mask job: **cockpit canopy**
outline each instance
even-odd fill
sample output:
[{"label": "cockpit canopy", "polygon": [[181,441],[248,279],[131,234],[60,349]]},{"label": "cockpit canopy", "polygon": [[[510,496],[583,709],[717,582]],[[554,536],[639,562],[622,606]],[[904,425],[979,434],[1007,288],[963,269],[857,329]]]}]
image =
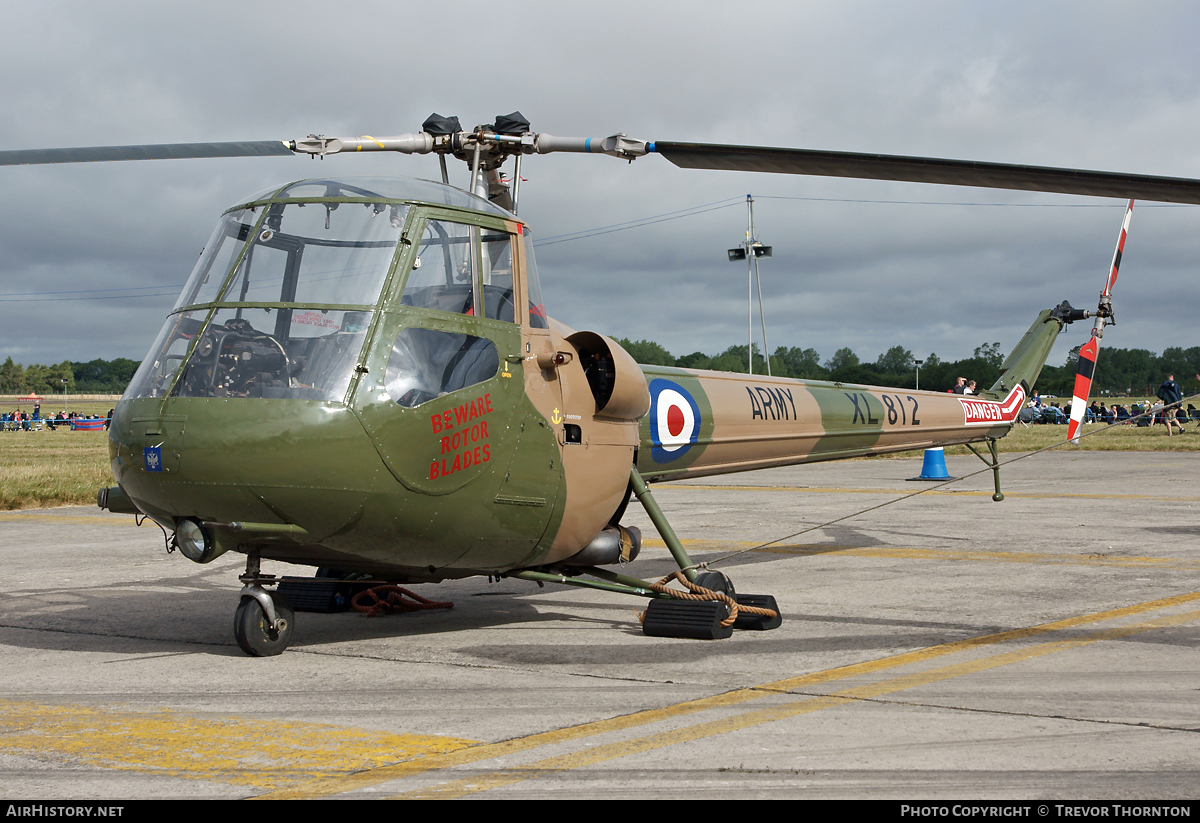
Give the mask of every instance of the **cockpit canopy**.
[{"label": "cockpit canopy", "polygon": [[[343,402],[376,315],[402,307],[546,327],[530,239],[512,215],[484,199],[441,184],[405,179],[361,179],[352,181],[308,180],[260,195],[225,212],[151,350],[130,385],[125,397],[179,396],[288,398]],[[495,358],[481,340],[473,357],[477,373]],[[444,385],[403,393],[410,401],[436,396]],[[418,336],[410,334],[396,343],[410,346]],[[524,261],[522,276],[514,273],[517,257]],[[520,288],[528,300],[516,299]]]}]

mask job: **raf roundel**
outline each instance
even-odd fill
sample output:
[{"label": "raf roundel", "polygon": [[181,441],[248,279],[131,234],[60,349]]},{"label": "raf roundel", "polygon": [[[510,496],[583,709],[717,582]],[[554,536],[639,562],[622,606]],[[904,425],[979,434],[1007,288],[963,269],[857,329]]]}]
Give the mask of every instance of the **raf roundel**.
[{"label": "raf roundel", "polygon": [[698,406],[686,389],[670,380],[655,379],[650,384],[652,403],[650,413],[650,425],[653,445],[652,457],[656,463],[670,463],[681,459],[698,440],[701,418]]}]

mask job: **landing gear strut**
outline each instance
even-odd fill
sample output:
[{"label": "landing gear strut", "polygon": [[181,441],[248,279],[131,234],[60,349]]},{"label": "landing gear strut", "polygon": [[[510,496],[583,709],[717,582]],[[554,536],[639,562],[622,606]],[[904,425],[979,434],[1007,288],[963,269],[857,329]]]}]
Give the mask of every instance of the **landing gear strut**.
[{"label": "landing gear strut", "polygon": [[997,442],[996,438],[988,438],[987,442],[991,458],[990,461],[982,455],[969,443],[964,444],[992,470],[994,475],[995,492],[992,498],[995,502],[1000,502],[1005,499],[1000,487],[1000,478],[999,473],[1000,465],[997,452]]},{"label": "landing gear strut", "polygon": [[[584,567],[551,573],[527,569],[511,572],[504,575],[541,583],[550,582],[651,598],[642,620],[643,633],[650,636],[703,639],[721,639],[730,637],[735,629],[768,630],[781,626],[781,615],[773,595],[736,594],[731,580],[722,572],[705,570],[693,563],[637,470],[630,470],[633,494],[645,509],[679,567],[678,571],[656,583],[651,583],[598,567]],[[686,591],[668,589],[666,583],[673,581],[685,587]],[[573,576],[583,572],[600,581],[585,581]]]}]

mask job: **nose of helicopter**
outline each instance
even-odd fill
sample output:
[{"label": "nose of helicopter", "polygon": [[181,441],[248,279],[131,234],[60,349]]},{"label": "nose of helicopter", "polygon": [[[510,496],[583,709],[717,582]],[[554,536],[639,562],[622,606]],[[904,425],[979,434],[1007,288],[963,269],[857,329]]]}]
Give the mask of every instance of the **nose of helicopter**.
[{"label": "nose of helicopter", "polygon": [[109,432],[109,453],[114,477],[131,503],[164,526],[186,518],[222,523],[245,522],[300,525],[312,533],[329,533],[344,525],[369,495],[378,491],[379,456],[350,410],[340,404],[293,400],[193,398],[137,398],[120,401]]}]

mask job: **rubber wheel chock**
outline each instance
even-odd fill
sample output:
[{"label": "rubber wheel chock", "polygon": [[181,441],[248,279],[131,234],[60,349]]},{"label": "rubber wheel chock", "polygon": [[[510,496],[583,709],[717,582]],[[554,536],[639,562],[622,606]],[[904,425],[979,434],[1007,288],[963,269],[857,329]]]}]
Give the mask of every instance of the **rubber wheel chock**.
[{"label": "rubber wheel chock", "polygon": [[771,630],[779,627],[782,622],[781,614],[774,597],[770,595],[746,594],[736,594],[735,599],[739,606],[746,606],[775,611],[775,617],[771,618],[759,615],[751,614],[740,611],[733,627],[740,630]]},{"label": "rubber wheel chock", "polygon": [[649,602],[643,623],[643,631],[646,636],[697,639],[725,639],[732,635],[734,625],[722,626],[720,622],[729,616],[729,607],[718,601],[697,601],[670,599],[654,599]]}]

